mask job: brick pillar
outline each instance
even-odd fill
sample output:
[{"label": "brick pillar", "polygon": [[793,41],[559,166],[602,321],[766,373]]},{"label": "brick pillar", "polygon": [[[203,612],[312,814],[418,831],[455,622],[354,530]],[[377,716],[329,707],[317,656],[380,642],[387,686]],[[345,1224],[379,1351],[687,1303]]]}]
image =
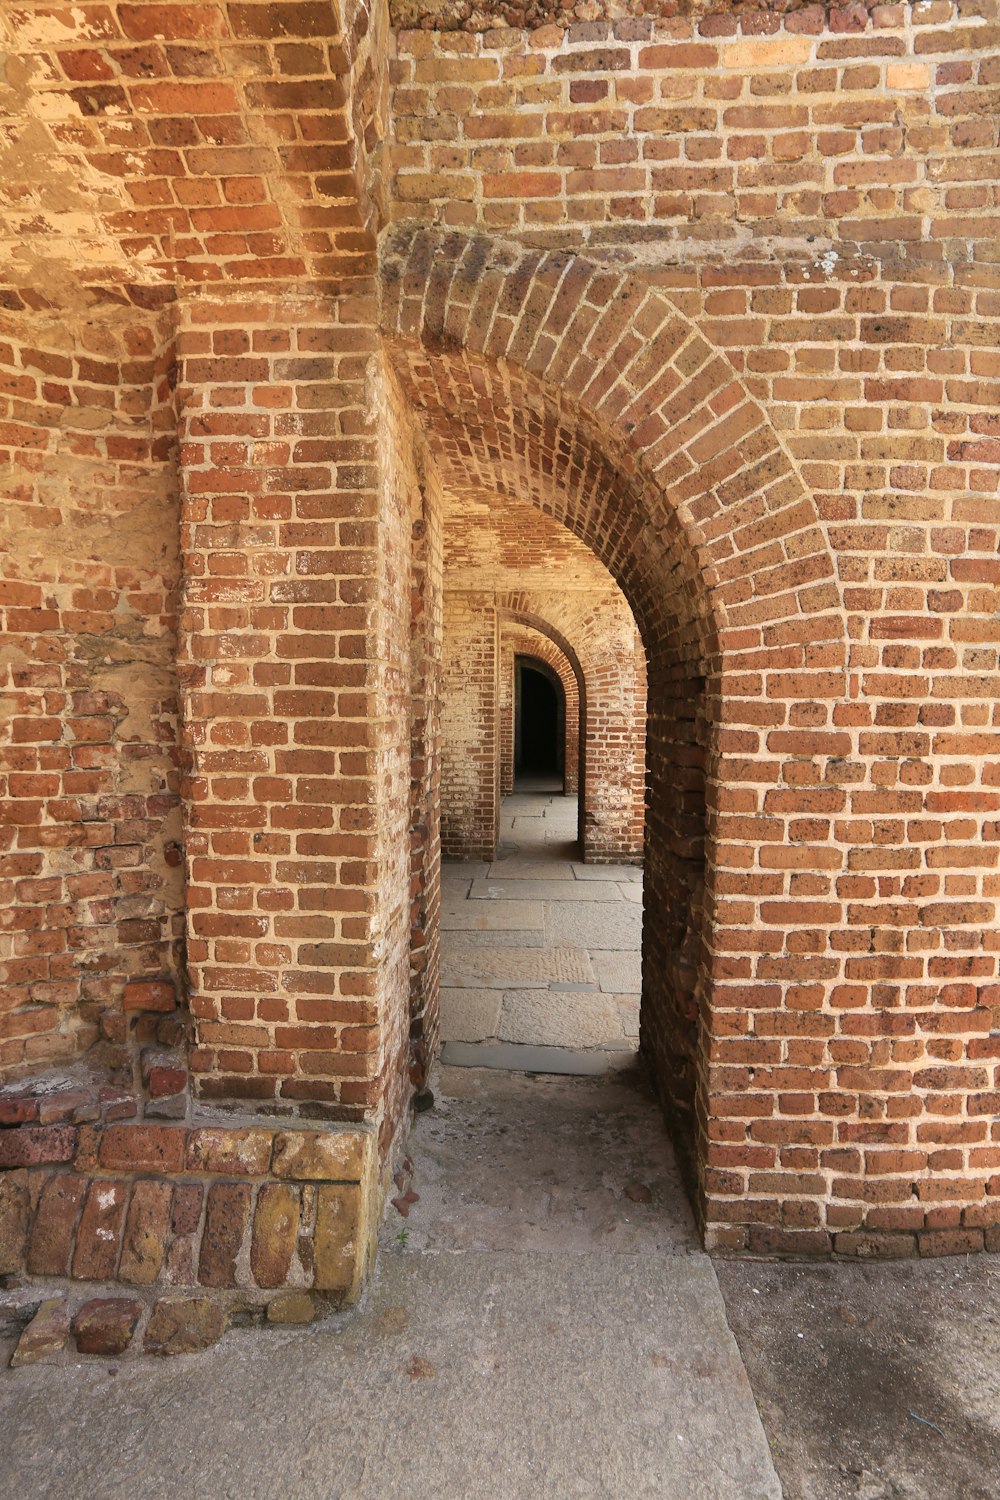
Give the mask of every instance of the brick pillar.
[{"label": "brick pillar", "polygon": [[498,713],[499,659],[498,622],[492,594],[450,592],[445,594],[443,659],[441,839],[444,857],[464,859],[492,859],[495,853],[499,820],[499,718]]},{"label": "brick pillar", "polygon": [[515,647],[507,632],[502,630],[499,651],[498,678],[498,716],[500,797],[505,797],[513,792],[514,786],[515,701],[514,678]]},{"label": "brick pillar", "polygon": [[[437,1046],[439,1018],[441,880],[440,861],[442,588],[443,548],[441,505],[432,470],[423,464],[411,489],[411,590],[410,651],[410,1046],[412,1082],[422,1087]],[[399,451],[413,451],[413,440]]]},{"label": "brick pillar", "polygon": [[406,507],[385,498],[377,431],[385,400],[368,287],[335,300],[282,297],[191,301],[185,311],[179,340],[185,597],[181,654],[186,726],[194,767],[188,791],[189,962],[196,1041],[191,1059],[198,1093],[207,1098],[279,1099],[337,1119],[369,1118],[380,1109],[390,1057],[381,1023],[396,986],[406,995],[408,766],[406,645],[395,569],[409,566]]}]

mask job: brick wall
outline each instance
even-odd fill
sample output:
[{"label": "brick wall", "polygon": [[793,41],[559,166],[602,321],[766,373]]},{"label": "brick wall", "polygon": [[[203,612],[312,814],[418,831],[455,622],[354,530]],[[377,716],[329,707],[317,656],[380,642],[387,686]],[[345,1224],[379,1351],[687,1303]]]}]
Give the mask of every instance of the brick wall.
[{"label": "brick wall", "polygon": [[448,591],[444,594],[442,698],[441,845],[445,858],[489,860],[495,857],[499,813],[498,624],[492,595]]},{"label": "brick wall", "polygon": [[[710,1244],[759,1248],[877,1250],[887,1233],[894,1248],[977,1248],[995,1218],[991,1197],[992,982],[996,971],[987,929],[990,852],[969,876],[931,810],[988,813],[991,794],[944,790],[977,783],[986,763],[956,769],[959,742],[987,756],[990,738],[953,740],[930,724],[984,723],[975,699],[987,659],[961,646],[980,601],[972,588],[946,601],[920,575],[959,578],[968,564],[890,558],[890,537],[927,547],[951,508],[934,501],[913,532],[878,516],[922,516],[924,501],[859,497],[852,526],[837,525],[846,493],[802,484],[822,478],[824,446],[812,427],[803,467],[725,360],[644,277],[537,252],[417,235],[387,273],[390,294],[382,311],[412,398],[420,403],[448,484],[516,487],[593,544],[626,589],[650,650],[650,765],[644,1038],[681,1137],[694,1144]],[[889,481],[892,446],[911,448],[911,427],[893,428],[889,409],[879,464],[854,471],[840,439],[843,478]],[[855,592],[846,543],[882,537],[886,560],[866,559],[867,592]],[[947,630],[957,645],[937,657],[944,631],[929,596],[954,614]],[[927,323],[886,323],[886,334],[928,338]],[[942,838],[940,852],[911,849],[906,810],[914,837]],[[803,379],[799,410],[810,420],[813,382]],[[963,695],[963,709],[925,701]],[[506,359],[501,398],[492,363]]]},{"label": "brick wall", "polygon": [[[378,160],[386,123],[387,14],[361,0],[338,5],[332,0],[202,0],[199,4],[85,2],[73,8],[5,7],[0,26],[4,50],[25,60],[24,72],[11,82],[6,108],[14,133],[0,192],[5,211],[0,237],[0,284],[29,287],[219,285],[337,285],[338,278],[370,272],[385,193]],[[41,180],[48,190],[42,203],[36,192]]]},{"label": "brick wall", "polygon": [[[142,1069],[124,1041],[177,1041],[180,878],[172,630],[178,576],[185,590],[179,653],[190,778],[184,787],[189,956],[198,1094],[378,1124],[385,1153],[433,1039],[434,803],[434,650],[435,543],[413,535],[424,492],[504,516],[530,506],[592,549],[626,598],[648,656],[644,1047],[689,1164],[708,1243],[721,1248],[846,1253],[969,1250],[997,1242],[997,660],[997,74],[994,4],[853,5],[593,19],[524,30],[481,17],[447,33],[413,0],[414,29],[387,36],[384,14],[319,5],[23,7],[0,18],[10,52],[33,60],[11,92],[21,143],[8,171],[0,448],[11,469],[3,593],[6,797],[2,875],[9,963],[0,1058],[8,1071],[69,1058],[101,1036],[113,1067]],[[475,849],[487,854],[496,811],[460,778],[478,754],[495,782],[500,727],[481,702],[448,753],[458,686],[495,675],[497,612],[536,588],[482,583],[479,620],[451,597],[442,640],[442,805],[464,796]],[[169,377],[178,328],[182,569],[174,558]],[[381,214],[398,220],[368,281]]]},{"label": "brick wall", "polygon": [[[375,1106],[384,1053],[378,1027],[381,997],[378,955],[392,926],[401,927],[400,871],[379,891],[380,865],[391,856],[377,819],[404,824],[408,794],[398,756],[404,707],[403,651],[386,575],[405,545],[402,500],[386,507],[377,459],[371,399],[379,379],[371,328],[371,298],[363,290],[336,303],[292,297],[284,301],[195,301],[187,305],[180,340],[185,611],[182,650],[186,728],[193,756],[188,839],[189,962],[198,1041],[191,1058],[202,1097],[305,1100],[340,1117],[357,1118]],[[405,961],[389,943],[389,973]]]},{"label": "brick wall", "polygon": [[171,314],[144,311],[124,298],[81,300],[75,308],[54,310],[12,295],[0,319],[0,486],[3,490],[0,577],[3,643],[0,653],[0,881],[4,910],[0,939],[4,976],[0,1001],[0,1077],[70,1060],[99,1042],[105,1066],[129,1083],[139,1080],[133,1041],[179,1040],[173,1010],[183,991],[181,952],[183,894],[177,720],[176,638],[179,572],[175,459],[171,397]]},{"label": "brick wall", "polygon": [[227,1304],[265,1302],[270,1291],[287,1286],[319,1292],[339,1303],[357,1300],[371,1258],[376,1149],[374,1135],[355,1126],[329,1130],[278,1129],[260,1124],[242,1127],[115,1123],[113,1114],[100,1124],[0,1124],[0,1274],[88,1283],[118,1280],[131,1288],[151,1291],[190,1288],[220,1295]]},{"label": "brick wall", "polygon": [[416,428],[412,426],[406,451],[417,453],[415,483],[411,487],[410,752],[410,1030],[412,1082],[421,1087],[437,1047],[440,970],[440,935],[441,783],[442,755],[441,732],[443,600],[442,591],[443,549],[443,506],[436,471]]},{"label": "brick wall", "polygon": [[[995,5],[957,6],[938,0],[926,5],[811,5],[782,16],[777,10],[668,18],[626,16],[523,30],[501,26],[464,30],[398,30],[391,74],[395,216],[514,236],[538,245],[608,247],[640,260],[647,245],[696,274],[695,265],[743,257],[750,241],[800,242],[793,255],[803,270],[834,247],[839,261],[856,254],[939,266],[953,243],[966,263],[969,241],[989,237],[978,211],[992,207],[989,155],[996,143],[990,106],[995,77]],[[743,274],[770,257],[747,255]],[[803,253],[800,241],[810,234],[816,247]],[[929,174],[927,164],[955,153]],[[813,283],[831,278],[814,270]]]}]

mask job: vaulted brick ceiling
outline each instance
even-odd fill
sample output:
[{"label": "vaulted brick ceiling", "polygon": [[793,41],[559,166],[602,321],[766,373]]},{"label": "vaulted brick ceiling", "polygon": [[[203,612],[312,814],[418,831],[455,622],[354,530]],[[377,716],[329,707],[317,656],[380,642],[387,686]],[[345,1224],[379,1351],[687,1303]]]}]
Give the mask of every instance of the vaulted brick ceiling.
[{"label": "vaulted brick ceiling", "polygon": [[178,3],[86,3],[64,7],[28,2],[0,9],[0,283],[32,290],[33,301],[56,300],[75,286],[119,284],[329,282],[368,266],[379,221],[372,164],[382,134],[381,37],[372,35],[367,1],[304,0],[300,3]]}]

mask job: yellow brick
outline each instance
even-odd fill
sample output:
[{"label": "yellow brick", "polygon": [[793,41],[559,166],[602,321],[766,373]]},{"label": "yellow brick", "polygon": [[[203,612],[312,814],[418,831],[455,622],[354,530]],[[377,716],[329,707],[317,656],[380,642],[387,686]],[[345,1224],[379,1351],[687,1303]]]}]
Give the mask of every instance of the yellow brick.
[{"label": "yellow brick", "polygon": [[913,62],[900,62],[887,64],[886,82],[889,89],[904,90],[921,90],[930,86],[931,72],[929,65]]},{"label": "yellow brick", "polygon": [[811,58],[815,40],[807,36],[779,34],[772,37],[746,38],[720,46],[719,53],[720,62],[723,68],[747,72],[763,68],[793,66],[803,64]]}]

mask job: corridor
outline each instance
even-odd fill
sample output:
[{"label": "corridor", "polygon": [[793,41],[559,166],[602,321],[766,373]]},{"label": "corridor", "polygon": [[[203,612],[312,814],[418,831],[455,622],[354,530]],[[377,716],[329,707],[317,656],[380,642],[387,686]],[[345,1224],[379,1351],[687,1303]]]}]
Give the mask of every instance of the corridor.
[{"label": "corridor", "polygon": [[595,1075],[632,1054],[638,1047],[642,900],[642,871],[635,865],[583,865],[577,858],[577,802],[539,780],[523,782],[501,804],[499,857],[491,863],[450,862],[443,867],[441,1011],[445,1063]]}]

